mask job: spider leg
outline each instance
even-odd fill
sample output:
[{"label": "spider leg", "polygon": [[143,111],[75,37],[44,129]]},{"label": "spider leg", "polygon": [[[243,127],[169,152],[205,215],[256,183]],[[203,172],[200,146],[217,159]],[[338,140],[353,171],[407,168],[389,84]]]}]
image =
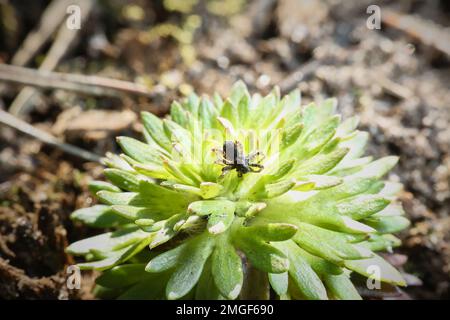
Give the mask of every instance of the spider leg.
[{"label": "spider leg", "polygon": [[234,168],[234,167],[230,165],[227,165],[223,167],[222,170],[222,175],[221,173],[220,178],[223,178],[226,173]]},{"label": "spider leg", "polygon": [[218,159],[214,162],[215,164],[224,165],[228,165],[232,164],[232,162],[228,160],[223,157],[223,153],[222,150],[216,149],[218,148],[213,148],[212,151],[217,155]]},{"label": "spider leg", "polygon": [[248,158],[249,162],[253,161],[256,157],[261,156],[259,160],[258,161],[258,162],[262,161],[265,157],[265,155],[260,151],[255,151],[251,152],[248,156]]},{"label": "spider leg", "polygon": [[217,157],[221,158],[223,157],[223,153],[222,150],[216,148],[212,148],[211,150]]},{"label": "spider leg", "polygon": [[222,157],[221,157],[215,161],[214,162],[215,164],[224,165],[233,165],[233,162],[226,159]]}]

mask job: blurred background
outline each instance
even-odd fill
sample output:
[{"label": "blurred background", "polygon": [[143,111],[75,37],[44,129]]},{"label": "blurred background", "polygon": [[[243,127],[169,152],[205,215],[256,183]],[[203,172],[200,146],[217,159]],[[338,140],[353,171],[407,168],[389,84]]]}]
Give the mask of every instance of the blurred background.
[{"label": "blurred background", "polygon": [[94,161],[107,151],[118,152],[114,137],[118,135],[140,136],[139,111],[146,110],[164,117],[172,100],[181,98],[194,91],[200,94],[226,94],[235,80],[242,79],[252,92],[268,93],[275,84],[285,93],[296,88],[301,88],[304,103],[333,96],[339,99],[338,108],[345,118],[356,113],[361,117],[361,129],[372,133],[368,153],[378,157],[389,154],[400,155],[400,162],[389,178],[404,183],[403,204],[413,225],[402,233],[403,246],[386,257],[404,273],[409,285],[406,289],[381,292],[369,298],[378,299],[450,299],[450,2],[443,0],[364,1],[322,0],[126,0],[40,0],[28,1],[0,0],[0,299],[90,299],[94,273],[84,273],[81,290],[67,290],[65,268],[75,261],[64,253],[66,244],[99,232],[73,223],[68,217],[74,209],[90,205],[95,201],[86,190],[90,178],[101,178],[101,166]]}]

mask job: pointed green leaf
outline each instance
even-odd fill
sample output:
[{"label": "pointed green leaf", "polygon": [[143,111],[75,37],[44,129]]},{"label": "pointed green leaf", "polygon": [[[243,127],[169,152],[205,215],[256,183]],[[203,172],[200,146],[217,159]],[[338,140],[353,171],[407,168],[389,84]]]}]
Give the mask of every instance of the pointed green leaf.
[{"label": "pointed green leaf", "polygon": [[235,207],[235,203],[231,201],[227,200],[205,200],[201,201],[196,201],[191,203],[188,207],[188,212],[202,216],[214,214],[220,214],[224,212],[228,212],[232,211],[234,212]]},{"label": "pointed green leaf", "polygon": [[197,115],[200,102],[200,98],[194,93],[190,93],[188,97],[186,102],[184,105],[187,110],[193,115]]},{"label": "pointed green leaf", "polygon": [[210,257],[206,262],[204,266],[203,271],[200,277],[195,290],[195,300],[225,300],[226,298],[221,295],[215,284],[214,277],[212,273],[212,263]]},{"label": "pointed green leaf", "polygon": [[322,201],[336,201],[344,199],[364,193],[377,183],[377,180],[372,178],[359,178],[351,177],[344,179],[343,183],[335,187],[325,190],[321,192],[317,195],[317,199],[311,201],[321,202]]},{"label": "pointed green leaf", "polygon": [[131,166],[123,159],[119,156],[118,155],[107,152],[106,157],[101,159],[101,163],[109,167],[114,168],[125,170],[132,170]]},{"label": "pointed green leaf", "polygon": [[105,272],[100,276],[96,279],[96,283],[102,286],[110,288],[123,288],[138,282],[146,275],[144,268],[146,266],[143,264],[127,264],[123,265],[117,266]]},{"label": "pointed green leaf", "polygon": [[231,89],[230,97],[230,101],[235,105],[238,105],[238,103],[242,98],[244,95],[248,95],[247,87],[243,81],[240,80],[233,84],[233,85]]},{"label": "pointed green leaf", "polygon": [[122,190],[121,189],[114,185],[110,183],[103,181],[90,181],[88,186],[89,190],[91,193],[95,194],[99,191],[105,190],[103,191],[119,192]]},{"label": "pointed green leaf", "polygon": [[253,217],[261,211],[267,206],[267,204],[263,202],[259,202],[251,204],[245,212],[243,216],[246,218],[251,218]]},{"label": "pointed green leaf", "polygon": [[365,149],[369,139],[369,135],[367,132],[363,131],[356,131],[355,135],[351,138],[340,143],[340,147],[343,147],[351,149],[350,150],[348,154],[344,160],[346,161],[344,162],[350,161],[356,159],[360,157],[364,154]]},{"label": "pointed green leaf", "polygon": [[284,110],[286,110],[288,113],[293,112],[300,111],[301,95],[301,93],[299,89],[295,89],[283,98],[281,102]]},{"label": "pointed green leaf", "polygon": [[145,128],[153,139],[163,148],[170,151],[171,149],[171,143],[164,131],[163,127],[162,120],[157,117],[151,113],[147,112],[142,112],[141,115],[143,123]]},{"label": "pointed green leaf", "polygon": [[[165,220],[160,222],[159,223],[159,229],[152,240],[150,244],[150,249],[152,249],[164,243],[165,243],[171,239],[176,235],[178,231],[174,230],[175,225],[180,221],[185,219],[185,214],[177,214]],[[151,228],[155,226],[150,227]]]},{"label": "pointed green leaf", "polygon": [[227,230],[231,225],[234,219],[235,204],[232,202],[220,207],[223,211],[217,211],[213,213],[209,216],[207,227],[209,233],[214,234],[218,234],[223,232]]},{"label": "pointed green leaf", "polygon": [[275,173],[270,176],[272,176],[270,180],[275,181],[284,177],[285,176],[293,169],[296,162],[296,160],[295,159],[292,159],[282,162],[279,167],[275,172]]},{"label": "pointed green leaf", "polygon": [[401,205],[402,204],[394,203],[396,202],[391,202],[387,207],[382,210],[371,216],[371,218],[387,217],[394,216],[401,216],[405,214],[405,213]]},{"label": "pointed green leaf", "polygon": [[104,259],[90,262],[80,263],[76,265],[81,269],[79,270],[96,270],[101,271],[106,270],[112,267],[113,267],[119,263],[121,259],[121,254],[122,254],[124,250],[123,250],[119,252],[115,252],[115,254],[111,255],[108,257]]},{"label": "pointed green leaf", "polygon": [[289,239],[293,237],[296,233],[298,229],[295,225],[291,224],[283,223],[268,223],[246,227],[242,227],[238,232],[244,233],[256,238],[260,238],[266,241],[284,241]]},{"label": "pointed green leaf", "polygon": [[201,195],[201,189],[190,185],[180,184],[173,184],[172,186],[175,190],[182,191],[188,193],[199,196]]},{"label": "pointed green leaf", "polygon": [[298,176],[313,175],[318,175],[323,174],[329,171],[337,165],[347,153],[349,149],[342,148],[344,149],[338,149],[330,153],[326,154],[319,154],[308,160],[299,165],[296,170]]},{"label": "pointed green leaf", "polygon": [[313,190],[315,186],[315,184],[314,182],[304,181],[297,181],[295,187],[294,185],[293,190],[297,191],[301,191],[303,192]]},{"label": "pointed green leaf", "polygon": [[221,112],[220,117],[226,119],[235,127],[237,127],[239,119],[239,117],[238,112],[236,107],[230,100],[226,100],[222,108]]},{"label": "pointed green leaf", "polygon": [[250,97],[248,94],[244,94],[237,105],[239,119],[241,124],[244,126],[248,123],[248,121],[250,113]]},{"label": "pointed green leaf", "polygon": [[75,211],[71,214],[71,219],[82,222],[92,227],[102,228],[106,228],[118,226],[123,224],[127,222],[127,220],[121,217],[114,212],[109,206],[103,205],[96,205],[86,208],[82,208]]},{"label": "pointed green leaf", "polygon": [[237,298],[241,290],[243,282],[243,272],[241,259],[234,248],[226,239],[221,239],[223,240],[218,242],[212,256],[212,272],[216,286],[222,295],[232,300]]},{"label": "pointed green leaf", "polygon": [[338,212],[343,215],[349,216],[353,219],[358,220],[368,217],[373,214],[382,210],[390,204],[390,200],[383,197],[370,195],[365,195],[361,196],[358,196],[354,198],[343,200],[338,203],[336,207]]},{"label": "pointed green leaf", "polygon": [[117,192],[103,191],[99,191],[96,195],[100,201],[106,204],[113,205],[125,205],[129,204],[132,200],[138,196],[138,193],[132,192]]},{"label": "pointed green leaf", "polygon": [[312,254],[339,265],[342,265],[343,260],[348,259],[360,259],[366,257],[370,257],[371,253],[367,250],[363,250],[347,242],[347,239],[340,233],[328,230],[304,223],[297,223],[299,230],[293,238],[293,239],[299,246]]},{"label": "pointed green leaf", "polygon": [[260,198],[273,198],[281,195],[287,192],[292,189],[296,185],[296,181],[294,179],[290,179],[288,180],[282,180],[279,182],[269,184],[265,185],[263,192],[261,192],[257,193],[259,199]]},{"label": "pointed green leaf", "polygon": [[280,296],[287,295],[289,277],[288,272],[284,272],[282,273],[275,274],[273,273],[269,273],[269,281],[271,286],[276,293]]},{"label": "pointed green leaf", "polygon": [[180,103],[176,101],[173,101],[171,105],[170,114],[173,121],[177,123],[181,126],[186,128],[188,120],[187,113],[186,115],[186,110],[182,107]]},{"label": "pointed green leaf", "polygon": [[124,190],[131,191],[138,191],[139,187],[139,178],[134,174],[127,171],[122,170],[118,169],[105,169],[104,172],[105,176],[115,185],[119,187]]},{"label": "pointed green leaf", "polygon": [[132,138],[122,136],[116,137],[116,139],[121,148],[124,152],[126,154],[133,159],[139,162],[145,163],[149,163],[160,164],[161,162],[161,157],[162,153],[158,150],[154,148],[147,144]]},{"label": "pointed green leaf", "polygon": [[320,149],[322,147],[333,137],[339,124],[340,120],[340,116],[333,116],[325,123],[319,127],[310,132],[302,141],[299,153],[303,157],[304,153],[310,155],[317,153]]},{"label": "pointed green leaf", "polygon": [[320,190],[330,188],[338,185],[342,183],[342,179],[338,177],[325,175],[307,175],[309,176],[304,176],[297,178],[300,180],[312,182],[314,183],[314,189],[316,190]]},{"label": "pointed green leaf", "polygon": [[95,285],[92,291],[92,292],[96,298],[108,300],[109,299],[114,299],[118,297],[119,295],[123,293],[124,289],[113,289],[101,286],[97,284],[98,285]]},{"label": "pointed green leaf", "polygon": [[286,256],[278,249],[269,244],[248,235],[244,233],[240,233],[240,235],[234,238],[237,247],[241,249],[252,264],[254,266],[262,271],[270,273],[282,273],[288,270],[289,266],[289,262]]},{"label": "pointed green leaf", "polygon": [[330,171],[330,174],[341,177],[349,176],[358,172],[366,165],[370,163],[374,159],[371,156],[349,160],[347,159],[349,154],[348,152],[347,154],[342,160],[334,169]]},{"label": "pointed green leaf", "polygon": [[213,198],[219,195],[223,188],[222,185],[216,183],[210,182],[202,182],[200,185],[200,193],[202,197],[202,198],[207,199]]},{"label": "pointed green leaf", "polygon": [[139,173],[152,178],[157,179],[169,179],[171,176],[164,168],[162,165],[148,164],[142,164],[138,163],[140,164],[133,164],[133,169],[134,169]]},{"label": "pointed green leaf", "polygon": [[202,98],[199,111],[199,117],[203,126],[204,129],[209,129],[214,127],[215,125],[215,120],[218,115],[218,113],[214,106],[208,99],[204,98]]},{"label": "pointed green leaf", "polygon": [[290,262],[289,273],[294,283],[305,298],[312,300],[324,300],[328,299],[325,287],[320,279],[305,259],[299,254],[297,245],[291,241],[281,243],[277,243],[276,246],[282,250],[288,257]]},{"label": "pointed green leaf", "polygon": [[333,275],[326,274],[324,277],[324,282],[327,288],[334,297],[341,300],[362,300],[362,299],[355,287],[349,278],[346,274],[337,275]]},{"label": "pointed green leaf", "polygon": [[303,129],[303,124],[299,123],[297,123],[283,131],[282,138],[282,148],[286,148],[290,146],[296,142],[300,135]]},{"label": "pointed green leaf", "polygon": [[138,241],[148,236],[148,233],[138,229],[136,227],[132,227],[113,232],[109,232],[75,242],[68,246],[66,250],[69,253],[77,255],[83,255],[88,254],[92,250],[107,252],[120,249]]},{"label": "pointed green leaf", "polygon": [[351,134],[357,127],[359,122],[359,118],[358,116],[354,116],[354,117],[349,118],[340,124],[337,131],[336,135],[342,137],[346,135]]},{"label": "pointed green leaf", "polygon": [[386,251],[390,252],[395,247],[396,247],[400,246],[401,242],[398,238],[390,234],[376,235],[375,234],[370,236],[370,238],[366,241],[359,244],[365,246],[368,248],[373,251]]},{"label": "pointed green leaf", "polygon": [[199,198],[194,195],[173,191],[159,185],[146,181],[140,181],[140,194],[132,199],[129,204],[137,206],[144,206],[149,209],[162,213],[169,212],[174,213],[185,212],[189,203]]},{"label": "pointed green leaf", "polygon": [[251,123],[257,123],[261,127],[267,127],[274,120],[271,116],[274,112],[274,110],[277,105],[277,98],[272,92],[266,96],[257,104],[256,109],[251,110],[251,118],[250,116]]},{"label": "pointed green leaf", "polygon": [[167,275],[163,274],[154,275],[152,274],[147,274],[143,279],[131,287],[118,297],[118,300],[160,300],[164,299],[164,292],[165,286],[167,282]]},{"label": "pointed green leaf", "polygon": [[388,156],[377,160],[367,165],[359,172],[354,175],[358,177],[369,178],[375,178],[379,179],[392,169],[396,165],[398,161],[398,157],[394,156]]},{"label": "pointed green leaf", "polygon": [[234,126],[232,122],[226,118],[222,117],[217,117],[217,120],[220,125],[220,126],[225,132],[224,131],[224,136],[226,139],[235,140],[236,140],[237,136],[237,134],[234,128]]},{"label": "pointed green leaf", "polygon": [[410,225],[410,221],[406,218],[402,216],[388,216],[384,217],[371,217],[364,220],[365,223],[375,229],[380,233],[395,233],[405,229]]},{"label": "pointed green leaf", "polygon": [[179,299],[191,291],[191,290],[196,284],[199,279],[206,261],[212,252],[214,243],[212,239],[204,234],[194,239],[193,239],[183,251],[181,259],[183,262],[179,264],[167,283],[166,291],[166,295],[169,300]]},{"label": "pointed green leaf", "polygon": [[373,279],[401,286],[406,286],[406,282],[398,271],[381,257],[375,254],[371,258],[359,260],[351,260],[345,261],[345,265],[347,268],[367,277],[373,277]]},{"label": "pointed green leaf", "polygon": [[144,207],[139,207],[124,205],[114,205],[110,207],[115,213],[125,218],[130,220],[147,219],[151,219],[155,221],[161,220],[167,218],[168,216],[167,214],[163,214]]},{"label": "pointed green leaf", "polygon": [[313,255],[304,250],[300,247],[297,247],[297,254],[301,256],[304,260],[308,262],[308,263],[319,276],[322,277],[327,274],[334,275],[339,275],[343,273],[343,269],[340,267],[330,262],[315,255]]},{"label": "pointed green leaf", "polygon": [[145,271],[153,273],[157,273],[165,271],[174,268],[180,261],[180,257],[183,251],[187,244],[187,242],[176,247],[157,256],[151,260],[145,267]]}]

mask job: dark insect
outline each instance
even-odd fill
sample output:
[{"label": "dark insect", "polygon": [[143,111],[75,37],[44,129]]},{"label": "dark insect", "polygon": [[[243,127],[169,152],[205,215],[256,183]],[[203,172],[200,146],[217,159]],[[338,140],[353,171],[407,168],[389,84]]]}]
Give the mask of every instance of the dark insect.
[{"label": "dark insect", "polygon": [[258,163],[263,159],[261,158],[258,162],[254,163],[255,158],[263,154],[259,151],[255,151],[247,155],[244,155],[243,150],[242,144],[237,141],[225,141],[221,151],[217,149],[213,149],[214,152],[219,153],[219,159],[215,162],[218,164],[225,165],[222,169],[222,173],[221,177],[223,177],[225,173],[231,170],[236,169],[238,177],[242,177],[244,173],[245,174],[249,172],[262,172],[264,166]]}]

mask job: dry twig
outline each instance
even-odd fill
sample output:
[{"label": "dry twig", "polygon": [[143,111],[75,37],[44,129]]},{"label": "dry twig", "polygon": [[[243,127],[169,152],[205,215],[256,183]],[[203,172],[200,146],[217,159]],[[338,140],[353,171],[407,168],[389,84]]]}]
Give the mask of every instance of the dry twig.
[{"label": "dry twig", "polygon": [[5,111],[0,109],[0,122],[17,130],[21,132],[31,136],[43,142],[53,146],[65,152],[76,156],[88,161],[98,162],[101,157],[93,153],[72,145],[62,142],[55,137],[48,133],[35,127]]},{"label": "dry twig", "polygon": [[65,16],[67,6],[73,2],[69,0],[53,0],[46,8],[41,17],[38,27],[28,34],[21,46],[14,55],[11,61],[11,64],[19,66],[26,66],[29,62],[42,47],[42,46],[46,44]]},{"label": "dry twig", "polygon": [[[36,29],[29,33],[18,50],[16,52],[11,60],[11,64],[19,66],[25,66],[48,41],[64,17],[66,7],[70,4],[70,0],[53,0],[46,8]],[[5,86],[0,85],[0,94],[5,90]]]},{"label": "dry twig", "polygon": [[[60,27],[55,40],[41,65],[40,64],[39,70],[48,71],[54,70],[60,61],[74,42],[78,34],[78,29],[73,30],[68,28],[64,22]],[[30,101],[37,92],[34,88],[27,87],[22,89],[22,90],[12,103],[9,110],[13,114],[19,116],[26,114],[29,108]],[[80,14],[81,24],[85,20],[91,11],[93,4],[93,0],[79,0],[75,3],[80,7]]]},{"label": "dry twig", "polygon": [[0,64],[0,81],[5,81],[47,89],[60,89],[98,96],[110,96],[115,97],[125,93],[150,97],[154,96],[153,92],[148,90],[146,86],[126,81],[102,77],[77,74],[60,73],[48,71],[37,70],[29,68],[19,67],[10,65]]},{"label": "dry twig", "polygon": [[424,44],[432,47],[450,57],[450,34],[446,28],[438,25],[431,21],[424,20],[417,16],[413,16],[399,13],[392,10],[383,9],[382,18],[383,22],[387,25],[402,31],[408,35]]}]

